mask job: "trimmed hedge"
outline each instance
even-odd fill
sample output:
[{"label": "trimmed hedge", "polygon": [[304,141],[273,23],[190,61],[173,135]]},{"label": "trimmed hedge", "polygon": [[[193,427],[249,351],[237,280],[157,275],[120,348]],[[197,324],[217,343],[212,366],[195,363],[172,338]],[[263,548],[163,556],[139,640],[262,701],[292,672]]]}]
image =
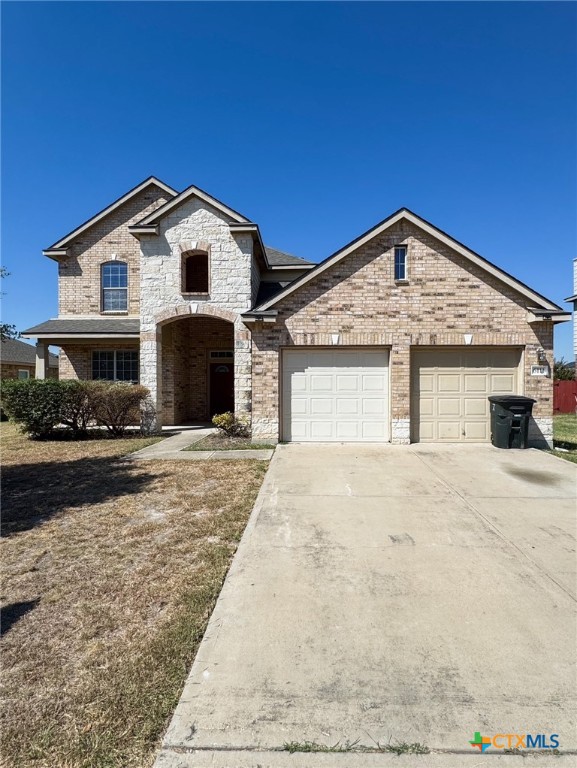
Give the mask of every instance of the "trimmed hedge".
[{"label": "trimmed hedge", "polygon": [[45,438],[60,424],[70,429],[76,438],[86,436],[90,423],[106,427],[110,433],[116,437],[123,435],[128,425],[139,421],[141,405],[150,393],[145,387],[121,382],[38,379],[24,380],[6,380],[2,382],[1,400],[3,409],[10,419],[20,425],[22,431],[37,439]]}]

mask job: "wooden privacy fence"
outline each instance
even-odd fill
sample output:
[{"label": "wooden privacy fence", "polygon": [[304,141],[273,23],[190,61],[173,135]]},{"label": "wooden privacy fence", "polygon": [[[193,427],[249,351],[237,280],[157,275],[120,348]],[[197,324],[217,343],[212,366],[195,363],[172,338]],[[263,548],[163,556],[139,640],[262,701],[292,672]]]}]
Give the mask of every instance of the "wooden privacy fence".
[{"label": "wooden privacy fence", "polygon": [[555,413],[573,413],[577,412],[577,380],[559,380],[554,382],[554,396],[553,401]]}]

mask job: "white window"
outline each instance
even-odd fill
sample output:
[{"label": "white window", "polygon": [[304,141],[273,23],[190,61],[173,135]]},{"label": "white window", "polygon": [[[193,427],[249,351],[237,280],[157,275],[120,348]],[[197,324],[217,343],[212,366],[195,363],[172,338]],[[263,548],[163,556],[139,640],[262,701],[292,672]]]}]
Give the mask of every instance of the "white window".
[{"label": "white window", "polygon": [[122,381],[138,383],[139,379],[139,354],[137,350],[119,351],[101,351],[100,350],[92,352],[92,378],[99,380]]},{"label": "white window", "polygon": [[107,312],[126,312],[128,308],[127,294],[128,290],[128,277],[127,264],[124,262],[116,261],[107,263],[102,265],[101,273],[102,291],[102,311]]},{"label": "white window", "polygon": [[17,378],[22,380],[26,380],[30,378],[30,374],[29,370],[25,369],[18,369],[17,374]]},{"label": "white window", "polygon": [[395,281],[407,281],[407,246],[396,246],[394,250],[394,277]]}]

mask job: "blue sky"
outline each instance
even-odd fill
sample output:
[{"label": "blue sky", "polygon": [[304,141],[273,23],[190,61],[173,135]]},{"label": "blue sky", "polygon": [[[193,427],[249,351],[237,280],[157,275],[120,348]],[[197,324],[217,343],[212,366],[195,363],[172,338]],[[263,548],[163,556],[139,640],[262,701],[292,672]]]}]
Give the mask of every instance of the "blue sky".
[{"label": "blue sky", "polygon": [[[3,318],[21,329],[57,315],[56,264],[40,254],[43,249],[152,173],[179,190],[194,183],[259,223],[266,243],[317,262],[401,206],[407,206],[559,304],[572,292],[571,264],[577,254],[576,229],[576,39],[577,5],[565,2],[297,3],[78,2],[62,3],[3,2],[2,7],[2,232],[3,262],[12,274],[4,283]],[[569,323],[556,332],[556,354],[572,360]]]}]

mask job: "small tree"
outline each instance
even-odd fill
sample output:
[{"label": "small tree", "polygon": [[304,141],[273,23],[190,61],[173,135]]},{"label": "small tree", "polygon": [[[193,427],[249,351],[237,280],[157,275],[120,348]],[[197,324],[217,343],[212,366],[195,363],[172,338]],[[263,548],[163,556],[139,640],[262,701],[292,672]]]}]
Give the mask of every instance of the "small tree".
[{"label": "small tree", "polygon": [[564,358],[559,359],[554,362],[554,380],[570,380],[575,379],[575,367],[569,365],[569,363],[564,360]]},{"label": "small tree", "polygon": [[[15,325],[12,324],[0,323],[0,341],[3,342],[9,339],[19,338],[20,333],[16,331]],[[5,267],[0,267],[0,278],[6,277],[10,274]]]}]

